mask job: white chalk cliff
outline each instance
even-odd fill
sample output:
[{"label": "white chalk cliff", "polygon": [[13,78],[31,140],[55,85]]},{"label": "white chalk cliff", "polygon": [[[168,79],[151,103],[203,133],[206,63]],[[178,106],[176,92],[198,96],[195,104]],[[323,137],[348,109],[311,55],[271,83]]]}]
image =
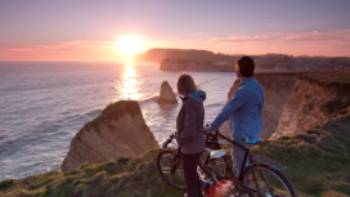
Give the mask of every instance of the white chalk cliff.
[{"label": "white chalk cliff", "polygon": [[122,157],[136,157],[141,156],[148,151],[158,149],[159,146],[150,130],[143,119],[142,113],[138,104],[136,101],[120,101],[106,107],[100,115],[92,121],[84,125],[82,129],[78,132],[71,142],[69,151],[62,165],[62,170],[65,171],[73,169],[84,163],[102,163]]}]

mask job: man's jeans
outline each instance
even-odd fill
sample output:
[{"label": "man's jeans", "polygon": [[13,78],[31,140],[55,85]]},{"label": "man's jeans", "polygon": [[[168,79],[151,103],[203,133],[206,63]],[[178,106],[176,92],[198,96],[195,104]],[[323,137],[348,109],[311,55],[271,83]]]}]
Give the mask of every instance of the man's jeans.
[{"label": "man's jeans", "polygon": [[[233,153],[232,151],[233,156],[234,170],[235,175],[238,176],[240,172],[243,160],[244,160],[245,150],[235,145],[233,145]],[[236,134],[236,132],[234,132],[233,137],[235,142],[242,145],[242,146],[247,147],[247,145],[244,138],[241,133]]]}]

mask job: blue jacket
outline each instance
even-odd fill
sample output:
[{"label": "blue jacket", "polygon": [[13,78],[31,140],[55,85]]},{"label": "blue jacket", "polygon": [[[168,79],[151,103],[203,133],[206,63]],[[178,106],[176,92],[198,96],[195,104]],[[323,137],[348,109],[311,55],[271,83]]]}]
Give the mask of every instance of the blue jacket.
[{"label": "blue jacket", "polygon": [[263,112],[264,98],[263,89],[259,82],[253,78],[246,78],[241,81],[240,86],[236,93],[234,98],[226,104],[221,113],[217,116],[212,125],[210,130],[213,131],[218,129],[224,121],[229,120],[231,130],[234,136],[242,136],[248,140],[252,140],[256,139],[258,135],[263,129]]}]

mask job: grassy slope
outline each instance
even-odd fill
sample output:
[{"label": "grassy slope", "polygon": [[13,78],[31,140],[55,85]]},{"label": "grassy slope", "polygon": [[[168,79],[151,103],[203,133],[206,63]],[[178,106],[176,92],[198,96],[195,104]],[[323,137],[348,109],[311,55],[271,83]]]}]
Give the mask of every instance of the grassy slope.
[{"label": "grassy slope", "polygon": [[181,196],[181,193],[169,187],[163,183],[156,170],[155,161],[156,152],[150,152],[143,158],[130,160],[126,158],[122,158],[114,162],[110,162],[102,165],[84,165],[79,169],[67,173],[53,172],[41,175],[29,177],[22,180],[8,180],[0,183],[0,196],[60,196],[64,197],[69,196],[117,196],[134,197],[141,196],[145,197],[150,196],[168,196],[170,197]]},{"label": "grassy slope", "polygon": [[321,127],[310,130],[306,133],[292,138],[283,138],[276,141],[267,142],[258,147],[256,151],[279,163],[279,166],[283,166],[282,170],[291,181],[299,193],[320,196],[340,196],[342,194],[346,196],[350,196],[350,117],[340,119],[336,121],[332,121]]},{"label": "grassy slope", "polygon": [[[291,181],[301,196],[305,196],[309,195],[316,196],[350,196],[350,118],[342,118],[344,119],[330,122],[322,127],[311,130],[305,134],[290,138],[283,138],[277,141],[267,142],[259,146],[255,147],[256,151],[278,162],[278,166],[283,166],[282,170]],[[145,197],[150,196],[165,196],[172,197],[183,196],[180,192],[168,187],[161,179],[156,170],[155,161],[156,152],[151,152],[143,158],[130,160],[125,158],[112,162],[101,165],[84,165],[79,169],[67,173],[55,172],[34,176],[21,180],[8,180],[0,183],[0,196],[118,196],[133,197],[141,196]]]}]

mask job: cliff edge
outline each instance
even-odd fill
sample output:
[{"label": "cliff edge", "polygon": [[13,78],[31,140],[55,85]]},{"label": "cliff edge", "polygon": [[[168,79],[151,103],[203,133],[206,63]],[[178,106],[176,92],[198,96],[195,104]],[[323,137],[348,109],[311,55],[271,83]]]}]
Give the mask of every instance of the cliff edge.
[{"label": "cliff edge", "polygon": [[[316,196],[321,197],[341,197],[350,195],[350,157],[349,153],[350,145],[350,116],[337,119],[293,137],[286,137],[271,141],[267,141],[254,147],[253,152],[260,158],[267,158],[273,166],[283,171],[293,185],[299,196],[304,197]],[[166,184],[158,172],[155,163],[155,158],[160,151],[153,151],[140,158],[122,158],[102,164],[85,164],[78,168],[68,172],[53,171],[44,174],[31,176],[21,180],[5,180],[0,183],[0,196],[8,197],[17,196],[32,196],[55,197],[68,196],[81,197],[85,196],[128,197],[183,197],[183,192],[172,188]]]},{"label": "cliff edge", "polygon": [[[262,136],[266,138],[276,139],[285,136],[293,136],[304,132],[316,126],[322,125],[329,121],[346,115],[350,113],[350,72],[308,72],[304,73],[292,72],[285,73],[258,73],[255,77],[263,86],[265,95],[264,118],[264,130]],[[232,98],[239,85],[237,80],[228,93],[228,99]]]}]

